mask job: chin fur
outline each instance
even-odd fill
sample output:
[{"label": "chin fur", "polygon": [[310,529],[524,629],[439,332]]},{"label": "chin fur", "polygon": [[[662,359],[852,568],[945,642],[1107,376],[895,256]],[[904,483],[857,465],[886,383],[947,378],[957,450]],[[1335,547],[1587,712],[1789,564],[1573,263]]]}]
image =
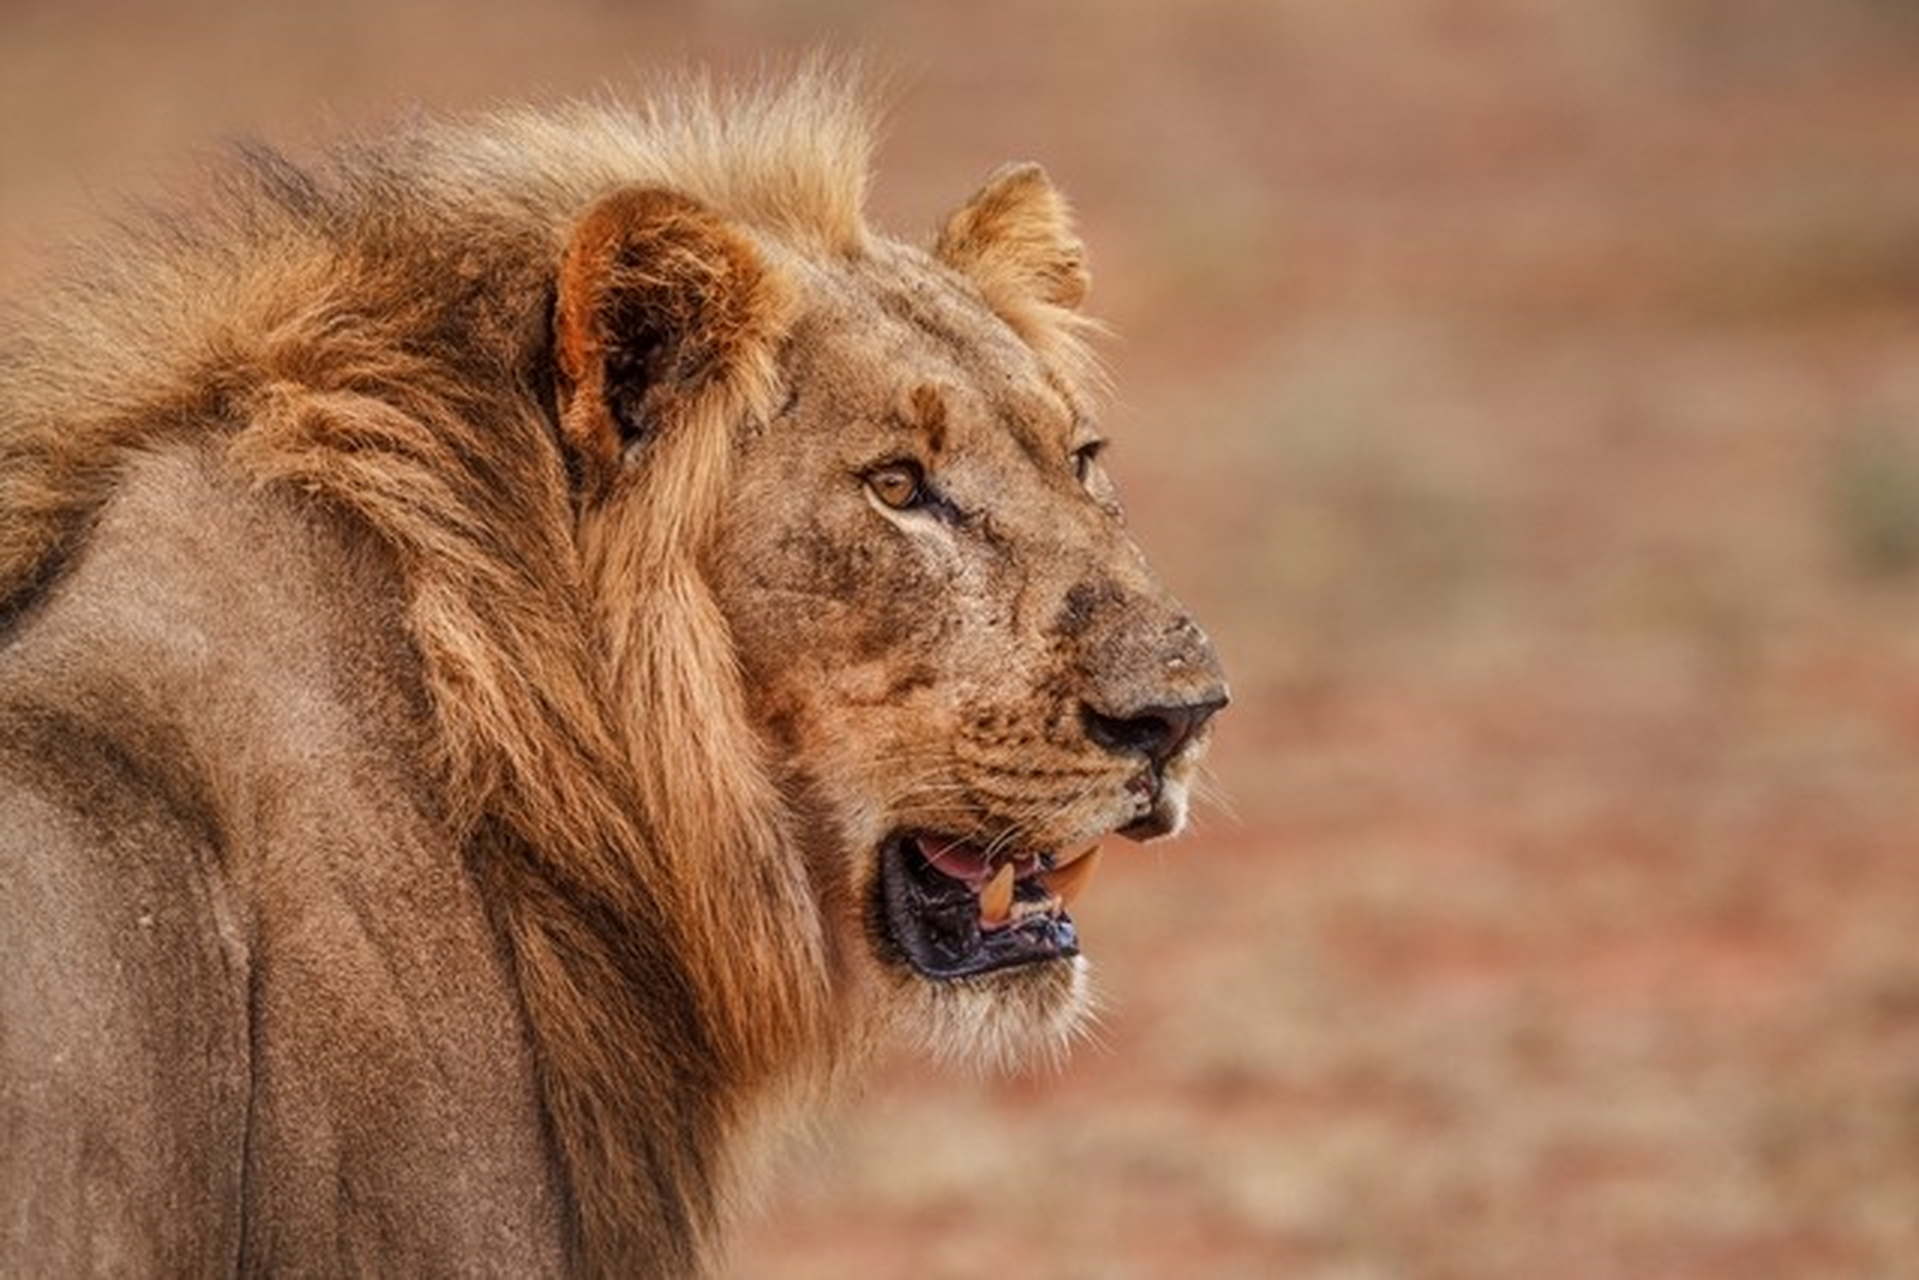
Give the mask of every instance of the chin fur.
[{"label": "chin fur", "polygon": [[897,1024],[909,1046],[940,1063],[985,1073],[1006,1072],[1041,1063],[1057,1068],[1075,1043],[1089,1034],[1097,1015],[1087,959],[1077,956],[1040,967],[941,982],[901,978]]}]

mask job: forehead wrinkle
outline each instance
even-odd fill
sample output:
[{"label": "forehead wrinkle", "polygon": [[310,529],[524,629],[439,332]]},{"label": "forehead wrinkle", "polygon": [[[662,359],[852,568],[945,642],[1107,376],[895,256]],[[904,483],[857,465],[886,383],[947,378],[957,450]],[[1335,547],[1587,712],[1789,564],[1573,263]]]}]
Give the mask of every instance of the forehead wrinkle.
[{"label": "forehead wrinkle", "polygon": [[1095,426],[1093,413],[1089,408],[1081,391],[1052,366],[1044,365],[1042,371],[1047,387],[1057,396],[1064,411],[1063,416],[1067,426],[1067,436],[1069,444],[1083,429],[1092,430]]},{"label": "forehead wrinkle", "polygon": [[1069,452],[1083,417],[1073,395],[1051,369],[1042,367],[1044,388],[1010,388],[996,402],[996,417],[1029,460],[1043,469],[1052,467]]},{"label": "forehead wrinkle", "polygon": [[945,451],[947,440],[948,411],[945,389],[932,382],[919,382],[902,397],[902,402],[894,415],[894,423],[905,431],[922,433],[931,452],[936,455]]},{"label": "forehead wrinkle", "polygon": [[997,421],[1027,459],[1037,467],[1045,470],[1060,452],[1049,444],[1046,431],[1036,422],[1041,415],[1021,411],[1021,406],[1009,400],[998,405],[995,417]]}]

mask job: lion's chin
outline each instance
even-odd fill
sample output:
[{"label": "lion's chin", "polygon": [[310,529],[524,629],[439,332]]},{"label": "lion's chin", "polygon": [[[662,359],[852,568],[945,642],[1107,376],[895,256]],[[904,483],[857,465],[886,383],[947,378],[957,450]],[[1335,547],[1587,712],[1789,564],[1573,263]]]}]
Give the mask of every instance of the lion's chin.
[{"label": "lion's chin", "polygon": [[913,1048],[945,1064],[986,1071],[1010,1070],[1038,1062],[1055,1066],[1090,1023],[1093,1006],[1088,964],[1083,957],[1073,957],[941,982],[908,977],[898,985],[903,1036]]}]

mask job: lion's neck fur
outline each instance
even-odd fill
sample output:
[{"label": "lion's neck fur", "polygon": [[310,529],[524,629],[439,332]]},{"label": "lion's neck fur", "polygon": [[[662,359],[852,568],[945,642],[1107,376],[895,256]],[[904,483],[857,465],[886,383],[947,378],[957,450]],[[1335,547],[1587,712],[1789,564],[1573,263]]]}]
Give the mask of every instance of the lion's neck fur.
[{"label": "lion's neck fur", "polygon": [[569,1178],[584,1269],[691,1273],[705,1266],[753,1126],[772,1097],[803,1096],[834,1064],[827,956],[792,830],[748,722],[724,624],[699,574],[700,545],[724,478],[732,424],[767,410],[768,370],[721,389],[678,454],[648,469],[656,500],[579,522],[540,380],[551,274],[569,212],[612,180],[671,180],[788,240],[843,253],[857,244],[868,135],[853,95],[815,79],[779,98],[722,107],[693,94],[670,100],[639,121],[608,110],[502,117],[470,131],[427,131],[392,148],[348,154],[321,179],[261,153],[208,217],[175,221],[101,250],[90,282],[57,296],[7,337],[0,404],[0,631],[30,607],[111,490],[119,460],[161,438],[222,438],[229,463],[256,482],[306,494],[354,517],[390,554],[406,585],[406,623],[438,726],[434,766],[514,967],[540,1067],[553,1147]]}]

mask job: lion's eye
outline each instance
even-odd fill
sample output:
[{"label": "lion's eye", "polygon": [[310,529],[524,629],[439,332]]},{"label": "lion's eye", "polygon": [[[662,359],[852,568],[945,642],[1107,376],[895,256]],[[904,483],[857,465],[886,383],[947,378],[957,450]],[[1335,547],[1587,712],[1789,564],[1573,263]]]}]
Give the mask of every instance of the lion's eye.
[{"label": "lion's eye", "polygon": [[1098,457],[1105,447],[1105,440],[1093,440],[1073,450],[1072,461],[1076,477],[1082,485],[1086,484],[1090,479]]},{"label": "lion's eye", "polygon": [[898,462],[882,466],[868,473],[866,479],[867,487],[881,503],[894,510],[907,510],[920,505],[924,500],[924,475],[918,464],[910,462]]}]

